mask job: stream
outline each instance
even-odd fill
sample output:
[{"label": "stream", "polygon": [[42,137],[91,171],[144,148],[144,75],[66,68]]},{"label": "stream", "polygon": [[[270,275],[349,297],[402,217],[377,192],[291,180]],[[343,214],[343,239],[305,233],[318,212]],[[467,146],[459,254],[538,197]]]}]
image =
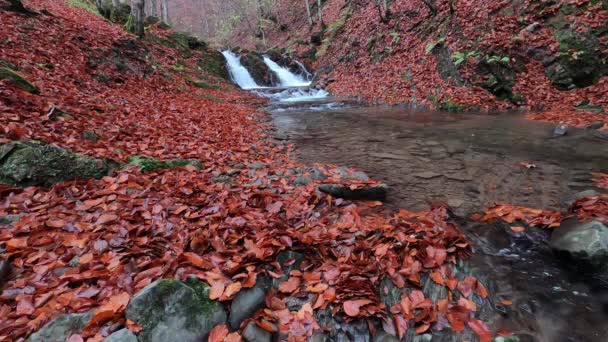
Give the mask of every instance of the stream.
[{"label": "stream", "polygon": [[[584,129],[571,129],[566,136],[552,139],[553,124],[525,120],[520,113],[495,113],[487,114],[451,113],[394,107],[368,106],[349,99],[331,97],[325,90],[308,89],[304,83],[282,85],[282,89],[257,89],[258,94],[272,99],[267,109],[278,131],[295,145],[298,158],[305,163],[330,163],[354,168],[390,185],[387,206],[417,211],[428,209],[430,203],[441,202],[448,203],[456,215],[463,218],[497,202],[536,208],[559,210],[565,197],[583,190],[592,189],[599,191],[591,180],[591,171],[608,169],[608,143],[597,138]],[[506,224],[487,225],[462,219],[465,232],[473,244],[472,266],[493,281],[492,312],[487,318],[491,330],[508,329],[524,341],[606,341],[608,334],[608,281],[557,258],[547,244],[550,231],[532,228],[516,233]]]}]

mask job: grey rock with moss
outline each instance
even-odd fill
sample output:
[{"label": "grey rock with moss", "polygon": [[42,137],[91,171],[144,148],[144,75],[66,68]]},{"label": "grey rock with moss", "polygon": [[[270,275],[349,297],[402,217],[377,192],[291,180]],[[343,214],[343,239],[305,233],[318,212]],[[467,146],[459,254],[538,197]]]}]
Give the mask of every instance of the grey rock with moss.
[{"label": "grey rock with moss", "polygon": [[49,186],[57,182],[78,179],[100,178],[108,174],[116,165],[110,161],[101,160],[74,153],[58,147],[31,142],[14,142],[0,146],[0,183],[16,186]]},{"label": "grey rock with moss", "polygon": [[606,269],[606,262],[608,262],[608,227],[601,222],[597,221],[592,221],[581,223],[574,219],[570,219],[554,230],[551,236],[550,245],[553,249],[559,252],[566,253],[575,259],[588,262],[597,269]]},{"label": "grey rock with moss", "polygon": [[174,279],[160,279],[147,286],[132,299],[126,310],[126,318],[138,323],[144,329],[137,335],[140,342],[191,341],[200,341],[205,339],[214,326],[221,324],[225,324],[227,316],[223,307],[219,302],[209,299],[210,286],[196,279],[189,279],[185,281]]},{"label": "grey rock with moss", "polygon": [[17,87],[30,93],[35,94],[39,94],[40,90],[23,76],[9,68],[5,67],[0,67],[0,81],[5,80]]},{"label": "grey rock with moss", "polygon": [[189,165],[195,166],[196,168],[201,169],[202,165],[200,161],[192,159],[176,159],[163,161],[152,158],[140,156],[132,156],[128,158],[128,163],[131,165],[136,165],[140,168],[142,172],[151,172],[160,169],[169,169],[177,167],[183,167]]},{"label": "grey rock with moss", "polygon": [[125,328],[117,331],[113,333],[104,340],[104,342],[138,342],[138,340],[134,333],[133,333],[129,330]]},{"label": "grey rock with moss", "polygon": [[28,339],[29,342],[65,342],[70,336],[79,332],[83,329],[93,316],[93,312],[87,312],[89,313],[73,314],[64,314],[51,321],[44,326],[37,332],[31,335]]}]

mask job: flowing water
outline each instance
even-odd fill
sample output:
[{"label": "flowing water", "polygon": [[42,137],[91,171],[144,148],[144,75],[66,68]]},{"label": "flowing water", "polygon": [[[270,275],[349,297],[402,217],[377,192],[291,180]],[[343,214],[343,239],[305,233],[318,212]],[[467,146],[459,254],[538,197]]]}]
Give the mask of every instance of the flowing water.
[{"label": "flowing water", "polygon": [[234,83],[238,85],[243,89],[250,89],[261,88],[255,81],[252,77],[248,70],[240,63],[240,57],[228,50],[222,52],[222,53],[226,60],[230,76]]},{"label": "flowing water", "polygon": [[282,87],[304,87],[309,86],[311,82],[300,75],[293,74],[288,68],[280,66],[275,62],[271,60],[267,55],[263,57],[264,62],[269,68],[273,72],[277,75]]},{"label": "flowing water", "polygon": [[[305,87],[264,93],[273,100],[268,108],[276,127],[294,143],[300,160],[309,163],[328,163],[348,166],[364,171],[374,178],[386,182],[391,188],[387,204],[396,208],[424,210],[433,202],[447,202],[461,218],[499,201],[524,206],[557,210],[561,207],[563,198],[578,191],[595,188],[590,176],[593,170],[608,170],[608,142],[585,130],[573,128],[566,137],[551,139],[553,125],[526,120],[518,113],[474,114],[454,114],[442,112],[410,110],[406,108],[370,107],[351,100],[320,96]],[[532,228],[520,233],[513,232],[507,224],[485,225],[462,219],[464,230],[475,247],[471,265],[492,280],[492,311],[487,320],[493,329],[507,329],[516,333],[522,341],[556,342],[567,341],[608,341],[608,280],[555,257],[547,243],[550,232]]]}]

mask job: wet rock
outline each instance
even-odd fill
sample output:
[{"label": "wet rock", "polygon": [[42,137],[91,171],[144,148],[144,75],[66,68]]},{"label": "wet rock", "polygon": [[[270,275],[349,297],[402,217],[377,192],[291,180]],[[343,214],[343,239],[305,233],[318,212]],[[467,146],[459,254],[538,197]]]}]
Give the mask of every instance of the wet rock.
[{"label": "wet rock", "polygon": [[254,287],[240,290],[232,301],[230,309],[229,323],[232,329],[238,329],[243,321],[248,318],[265,305],[265,297],[267,292],[270,287],[270,281],[268,278],[260,276],[257,281]]},{"label": "wet rock", "polygon": [[49,322],[37,332],[31,335],[28,339],[29,342],[64,342],[73,334],[80,332],[93,317],[93,312],[87,312],[89,313],[75,314],[64,314]]},{"label": "wet rock", "polygon": [[30,142],[14,142],[0,146],[0,183],[16,186],[49,186],[57,182],[77,179],[100,178],[108,174],[110,170],[117,166],[112,162],[91,158],[87,156],[76,154],[54,146]]},{"label": "wet rock", "polygon": [[294,184],[302,186],[307,185],[311,183],[313,181],[311,177],[307,176],[299,176],[295,179]]},{"label": "wet rock", "polygon": [[410,158],[406,157],[408,156],[394,154],[390,153],[369,153],[369,156],[375,158],[383,159],[402,160],[409,160]]},{"label": "wet rock", "polygon": [[591,130],[599,129],[603,127],[604,126],[604,122],[600,121],[596,121],[586,126],[585,128]]},{"label": "wet rock", "polygon": [[125,328],[117,331],[113,333],[104,340],[104,342],[138,342],[138,340],[136,336],[132,332]]},{"label": "wet rock", "polygon": [[243,331],[242,336],[246,342],[272,342],[272,334],[269,332],[257,326],[254,322],[250,322]]},{"label": "wet rock", "polygon": [[33,94],[39,94],[40,92],[38,88],[30,82],[24,77],[11,69],[4,67],[0,67],[0,81],[5,80],[17,87],[23,90]]},{"label": "wet rock", "polygon": [[568,196],[563,199],[562,203],[565,208],[567,208],[571,207],[574,203],[580,199],[587,197],[592,197],[600,195],[597,191],[593,190],[584,190]]},{"label": "wet rock", "polygon": [[284,281],[288,279],[289,273],[293,270],[299,269],[300,266],[305,257],[303,254],[288,250],[280,252],[277,256],[276,260],[281,266],[283,274],[280,278],[272,280],[272,287],[278,288],[279,284]]},{"label": "wet rock", "polygon": [[400,340],[396,336],[389,334],[384,331],[380,330],[376,335],[373,340],[373,342],[399,342]]},{"label": "wet rock", "polygon": [[226,322],[226,314],[222,305],[218,302],[209,299],[210,286],[196,279],[189,279],[185,281],[174,279],[160,279],[147,286],[132,299],[128,306],[125,314],[126,318],[140,324],[143,328],[138,337],[140,342],[189,341],[199,341],[205,339],[213,327]]},{"label": "wet rock", "polygon": [[385,200],[388,192],[388,186],[384,184],[373,186],[364,186],[354,190],[349,188],[348,186],[336,184],[322,184],[318,186],[318,190],[334,197],[355,200],[379,200],[381,201]]},{"label": "wet rock", "polygon": [[559,252],[565,253],[577,260],[587,262],[595,268],[600,269],[605,269],[608,258],[608,228],[602,223],[598,221],[591,221],[582,223],[577,221],[577,219],[572,219],[562,223],[562,225],[554,230],[551,236],[550,245],[553,249]]},{"label": "wet rock", "polygon": [[559,137],[567,135],[568,131],[568,126],[563,124],[560,124],[554,128],[552,133],[552,137]]},{"label": "wet rock", "polygon": [[326,342],[330,341],[330,340],[327,334],[322,332],[316,332],[306,341],[309,342]]},{"label": "wet rock", "polygon": [[283,140],[288,140],[288,138],[287,134],[281,132],[277,132],[272,135],[273,139],[278,140],[285,141]]}]

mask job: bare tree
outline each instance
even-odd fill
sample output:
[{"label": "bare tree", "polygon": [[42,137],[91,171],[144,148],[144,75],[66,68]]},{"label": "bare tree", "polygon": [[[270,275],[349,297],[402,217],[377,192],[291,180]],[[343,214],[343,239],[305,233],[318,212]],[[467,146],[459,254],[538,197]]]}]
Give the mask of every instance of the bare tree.
[{"label": "bare tree", "polygon": [[168,6],[168,1],[166,0],[160,0],[161,2],[161,21],[162,21],[167,24],[170,25]]},{"label": "bare tree", "polygon": [[322,17],[322,13],[321,0],[317,0],[318,18],[319,23],[322,28],[324,25]]},{"label": "bare tree", "polygon": [[129,30],[136,35],[141,38],[144,36],[144,19],[145,15],[144,14],[145,0],[132,0],[131,5],[131,17],[128,19],[133,22],[130,28],[129,26]]},{"label": "bare tree", "polygon": [[309,0],[305,0],[306,5],[307,17],[309,25],[310,26],[314,25],[313,24],[313,22],[311,14],[310,5]]}]

